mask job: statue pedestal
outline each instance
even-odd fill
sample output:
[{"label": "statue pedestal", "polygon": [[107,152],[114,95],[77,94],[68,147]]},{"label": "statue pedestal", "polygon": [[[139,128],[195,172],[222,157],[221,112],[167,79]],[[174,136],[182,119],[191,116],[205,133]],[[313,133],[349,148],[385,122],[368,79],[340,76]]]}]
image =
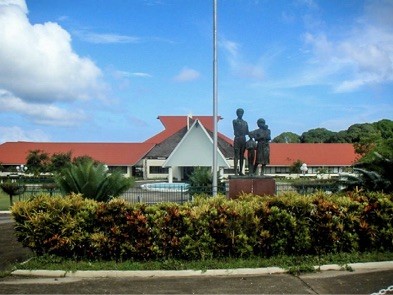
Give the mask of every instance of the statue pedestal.
[{"label": "statue pedestal", "polygon": [[240,195],[244,193],[249,193],[260,196],[267,195],[275,195],[276,191],[276,185],[275,181],[272,177],[264,176],[229,176],[229,190],[228,197],[232,199],[236,198]]}]

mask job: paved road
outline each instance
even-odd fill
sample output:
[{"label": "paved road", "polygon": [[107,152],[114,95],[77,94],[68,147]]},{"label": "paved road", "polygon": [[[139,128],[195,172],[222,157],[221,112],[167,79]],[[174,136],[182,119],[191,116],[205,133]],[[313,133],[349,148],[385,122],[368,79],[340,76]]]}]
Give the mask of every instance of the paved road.
[{"label": "paved road", "polygon": [[7,213],[0,213],[0,224],[9,223],[13,222],[11,215]]},{"label": "paved road", "polygon": [[[393,284],[393,270],[358,270],[354,272],[342,271],[326,271],[302,275],[298,277],[287,274],[270,274],[254,276],[209,276],[187,277],[156,277],[138,278],[134,277],[112,278],[92,278],[68,277],[48,278],[11,276],[0,279],[0,294],[15,294],[19,293],[38,294],[263,294],[372,294],[388,287]],[[386,294],[393,294],[392,291]]]}]

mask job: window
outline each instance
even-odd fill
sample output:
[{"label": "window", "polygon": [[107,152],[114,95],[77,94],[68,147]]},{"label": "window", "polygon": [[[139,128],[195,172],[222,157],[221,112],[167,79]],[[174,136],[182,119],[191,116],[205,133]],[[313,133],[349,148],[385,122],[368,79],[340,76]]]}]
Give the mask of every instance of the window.
[{"label": "window", "polygon": [[152,174],[168,174],[168,168],[166,168],[159,166],[149,166],[149,173]]},{"label": "window", "polygon": [[231,168],[225,168],[224,170],[224,174],[235,174],[235,170]]},{"label": "window", "polygon": [[289,173],[289,169],[290,171],[289,167],[277,167],[275,168],[276,174],[282,174]]},{"label": "window", "polygon": [[123,174],[127,174],[127,167],[125,166],[108,166],[108,170],[111,174],[112,173],[116,171],[118,171],[122,173]]}]

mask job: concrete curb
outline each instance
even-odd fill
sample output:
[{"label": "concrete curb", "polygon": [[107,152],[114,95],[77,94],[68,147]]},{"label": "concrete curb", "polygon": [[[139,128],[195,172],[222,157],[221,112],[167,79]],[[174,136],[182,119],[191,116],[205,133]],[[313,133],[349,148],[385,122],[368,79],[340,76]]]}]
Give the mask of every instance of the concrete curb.
[{"label": "concrete curb", "polygon": [[[80,271],[70,272],[59,270],[14,270],[11,275],[20,276],[54,277],[92,278],[114,278],[133,277],[138,278],[161,277],[183,277],[206,276],[230,276],[253,275],[283,274],[288,272],[288,270],[277,267],[270,267],[266,268],[251,268],[229,269],[205,270],[207,271],[195,270],[179,270],[145,271],[121,271],[117,270],[87,271]],[[345,265],[329,264],[330,265],[315,266],[314,269],[322,271],[341,270],[346,270],[347,267],[353,270],[393,270],[393,261],[386,261],[382,262],[354,263]]]}]

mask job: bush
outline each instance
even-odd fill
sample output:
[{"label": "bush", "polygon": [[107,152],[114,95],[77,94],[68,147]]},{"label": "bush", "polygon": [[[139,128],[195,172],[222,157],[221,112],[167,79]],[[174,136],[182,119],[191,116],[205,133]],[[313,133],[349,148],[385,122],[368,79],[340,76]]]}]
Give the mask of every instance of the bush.
[{"label": "bush", "polygon": [[[211,195],[213,188],[213,175],[211,169],[208,167],[195,167],[194,171],[189,176],[189,180],[190,186],[188,190],[191,196],[195,195],[204,194]],[[220,179],[219,175],[217,175],[217,192],[225,194],[225,183]]]},{"label": "bush", "polygon": [[263,257],[282,255],[308,255],[362,251],[393,251],[393,195],[378,193],[355,193],[327,195],[319,192],[308,196],[292,193],[279,196],[258,197],[251,195],[244,195],[235,200],[229,200],[222,196],[211,198],[198,197],[192,202],[183,204],[163,203],[149,206],[141,204],[132,204],[120,199],[114,199],[109,202],[100,202],[84,199],[79,195],[72,195],[65,197],[51,197],[43,195],[29,201],[16,203],[12,208],[18,240],[39,255],[48,253],[65,257],[110,260],[184,259],[209,259],[213,257],[250,257],[256,255]]},{"label": "bush", "polygon": [[7,194],[9,195],[10,199],[10,203],[12,206],[13,202],[13,196],[19,195],[24,193],[26,189],[26,186],[16,182],[12,182],[11,180],[8,180],[0,184],[0,188]]},{"label": "bush", "polygon": [[59,173],[56,178],[56,183],[64,194],[77,193],[81,194],[86,198],[94,199],[98,201],[107,201],[114,197],[119,196],[132,186],[135,181],[131,178],[126,178],[121,173],[116,171],[111,174],[108,174],[107,169],[103,164],[97,164],[91,159],[79,160],[76,164],[70,165]]}]

